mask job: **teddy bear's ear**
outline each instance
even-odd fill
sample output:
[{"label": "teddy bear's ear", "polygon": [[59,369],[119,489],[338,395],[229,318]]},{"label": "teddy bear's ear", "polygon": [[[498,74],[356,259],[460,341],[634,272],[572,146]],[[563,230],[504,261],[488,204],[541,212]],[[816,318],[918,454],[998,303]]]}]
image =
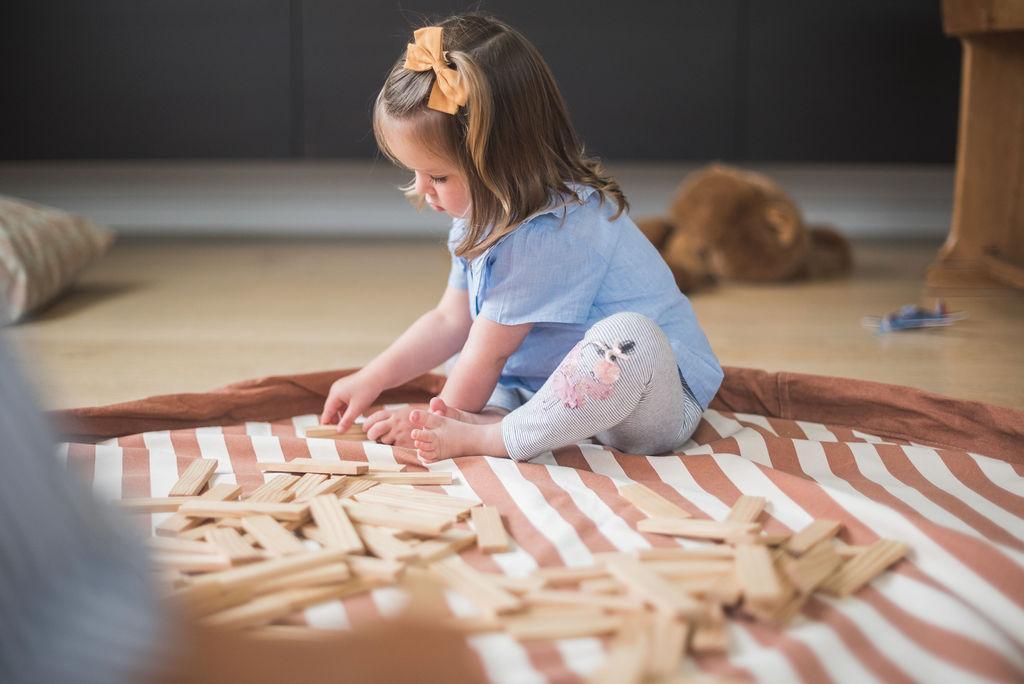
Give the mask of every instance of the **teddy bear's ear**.
[{"label": "teddy bear's ear", "polygon": [[801,228],[801,221],[798,211],[791,203],[779,200],[772,200],[766,207],[764,211],[764,217],[767,223],[776,234],[781,245],[786,246],[793,244],[800,234]]}]

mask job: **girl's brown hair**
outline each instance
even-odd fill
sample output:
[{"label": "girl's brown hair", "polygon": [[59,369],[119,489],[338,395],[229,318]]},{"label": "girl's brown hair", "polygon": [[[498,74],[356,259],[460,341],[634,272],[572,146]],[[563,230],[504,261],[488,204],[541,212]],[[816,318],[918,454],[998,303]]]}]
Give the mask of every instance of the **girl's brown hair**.
[{"label": "girl's brown hair", "polygon": [[[599,160],[585,156],[583,145],[569,121],[567,108],[550,71],[537,49],[518,31],[492,17],[477,12],[456,15],[435,24],[443,28],[443,45],[449,64],[460,73],[468,90],[468,102],[453,115],[428,108],[426,104],[435,77],[433,71],[417,72],[404,68],[405,52],[397,59],[376,99],[373,111],[373,129],[379,148],[390,160],[402,166],[387,145],[383,127],[388,119],[411,123],[414,134],[427,148],[458,165],[467,179],[471,208],[466,235],[455,251],[457,255],[473,259],[550,202],[552,193],[571,194],[568,182],[591,186],[617,205],[616,218],[630,207],[617,182],[605,173]],[[422,207],[423,198],[415,194],[412,183],[402,189]]]}]

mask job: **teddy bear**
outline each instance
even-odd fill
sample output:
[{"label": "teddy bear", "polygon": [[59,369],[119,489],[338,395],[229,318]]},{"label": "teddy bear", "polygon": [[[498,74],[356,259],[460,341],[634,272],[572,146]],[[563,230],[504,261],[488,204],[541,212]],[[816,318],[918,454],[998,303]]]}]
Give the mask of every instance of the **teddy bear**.
[{"label": "teddy bear", "polygon": [[795,202],[777,183],[762,174],[720,164],[713,164],[688,174],[671,201],[668,216],[643,218],[637,221],[638,227],[659,250],[672,271],[681,290],[689,293],[722,278],[759,282],[830,277],[848,272],[853,264],[850,245],[840,233],[829,227],[806,225]]}]

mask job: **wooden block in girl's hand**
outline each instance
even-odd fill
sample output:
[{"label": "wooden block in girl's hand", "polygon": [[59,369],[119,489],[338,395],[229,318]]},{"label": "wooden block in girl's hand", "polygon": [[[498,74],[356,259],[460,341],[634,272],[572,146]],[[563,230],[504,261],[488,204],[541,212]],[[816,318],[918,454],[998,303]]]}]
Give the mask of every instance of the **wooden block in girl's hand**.
[{"label": "wooden block in girl's hand", "polygon": [[476,533],[478,548],[485,553],[505,552],[509,550],[510,540],[504,528],[500,514],[497,508],[490,506],[478,506],[470,510],[473,526]]},{"label": "wooden block in girl's hand", "polygon": [[342,549],[349,553],[361,554],[365,552],[365,547],[339,500],[333,494],[314,497],[310,502],[310,508],[312,516],[318,528],[323,535],[323,540],[326,547]]},{"label": "wooden block in girl's hand", "polygon": [[362,425],[357,424],[352,424],[346,431],[338,433],[337,425],[324,425],[312,426],[305,428],[304,434],[306,438],[350,439],[357,438],[361,440],[366,440]]},{"label": "wooden block in girl's hand", "polygon": [[169,496],[193,496],[199,494],[214,475],[218,462],[214,459],[197,458],[189,464],[185,471],[169,491]]},{"label": "wooden block in girl's hand", "polygon": [[304,473],[318,473],[330,475],[359,475],[366,474],[369,470],[368,463],[357,461],[330,461],[307,458],[300,458],[281,463],[257,463],[258,468],[262,471],[269,472]]},{"label": "wooden block in girl's hand", "polygon": [[619,487],[619,494],[643,512],[647,517],[686,518],[692,517],[688,512],[663,497],[641,483],[631,483]]}]

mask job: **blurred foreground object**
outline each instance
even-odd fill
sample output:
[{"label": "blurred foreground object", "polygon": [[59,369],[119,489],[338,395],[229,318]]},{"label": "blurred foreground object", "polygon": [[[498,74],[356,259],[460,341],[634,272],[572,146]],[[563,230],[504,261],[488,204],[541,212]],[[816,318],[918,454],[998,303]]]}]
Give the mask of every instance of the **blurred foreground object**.
[{"label": "blurred foreground object", "polygon": [[75,215],[37,204],[0,195],[0,301],[7,304],[0,312],[0,323],[17,321],[47,303],[71,285],[85,268],[105,253],[115,237],[113,231]]},{"label": "blurred foreground object", "polygon": [[686,177],[671,202],[668,217],[643,218],[637,221],[638,226],[659,250],[671,269],[681,290],[687,293],[720,278],[759,282],[828,277],[848,273],[852,263],[850,247],[846,239],[832,228],[806,225],[795,202],[776,182],[761,174],[719,164],[714,164],[693,172]]},{"label": "blurred foreground object", "polygon": [[1024,0],[944,0],[942,8],[945,33],[959,38],[963,46],[960,117],[953,213],[948,239],[928,271],[927,286],[941,288],[999,288],[1008,286],[1024,290],[1024,159]]},{"label": "blurred foreground object", "polygon": [[6,684],[57,682],[112,684],[124,682],[362,682],[483,681],[479,665],[468,649],[464,634],[438,624],[422,606],[427,588],[412,592],[411,609],[401,617],[342,632],[322,632],[313,637],[307,628],[255,635],[195,621],[184,603],[158,598],[150,576],[152,571],[142,547],[122,533],[124,528],[55,458],[56,446],[33,403],[29,391],[0,338],[0,440],[4,474],[0,479],[0,569],[0,680]]}]

